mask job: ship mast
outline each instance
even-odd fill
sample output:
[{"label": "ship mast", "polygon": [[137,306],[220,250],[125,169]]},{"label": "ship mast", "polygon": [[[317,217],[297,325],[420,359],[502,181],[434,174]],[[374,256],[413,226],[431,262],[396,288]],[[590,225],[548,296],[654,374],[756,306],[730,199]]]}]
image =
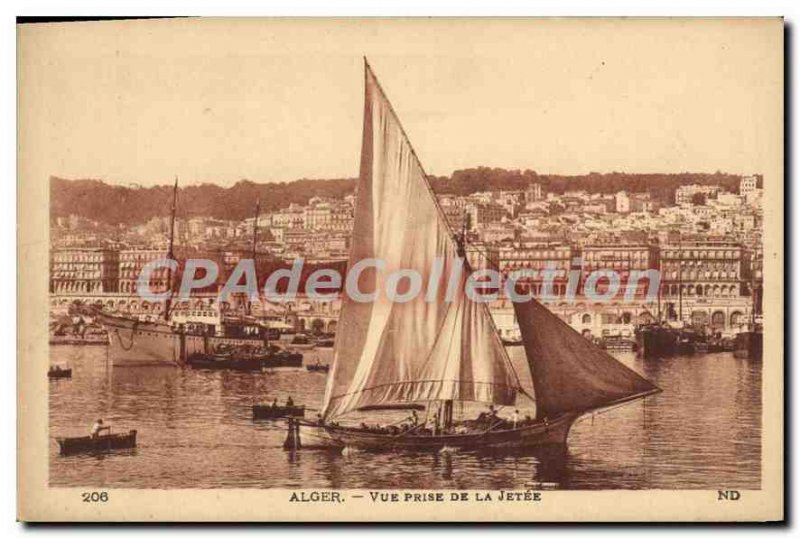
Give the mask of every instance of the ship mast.
[{"label": "ship mast", "polygon": [[758,299],[756,285],[756,270],[758,258],[757,250],[754,250],[751,261],[751,266],[750,271],[751,281],[750,285],[751,291],[751,309],[750,330],[755,331],[756,321],[756,311],[758,303]]},{"label": "ship mast", "polygon": [[[177,196],[178,182],[178,178],[176,174],[173,190],[173,194],[171,210],[169,242],[167,256],[167,260],[174,260],[174,234]],[[168,321],[171,305],[172,291],[172,267],[168,265],[167,280],[167,289],[168,293],[165,305],[164,314],[164,319]]]},{"label": "ship mast", "polygon": [[678,243],[678,277],[679,305],[679,313],[678,317],[679,323],[683,324],[682,305],[683,290],[682,269],[683,265],[682,246],[682,237],[679,232]]},{"label": "ship mast", "polygon": [[661,297],[662,289],[661,283],[659,280],[659,285],[657,293],[657,324],[662,326],[662,307],[661,303],[662,295]]},{"label": "ship mast", "polygon": [[[257,265],[257,251],[258,229],[258,222],[260,210],[260,198],[258,198],[256,203],[254,219],[253,230],[252,255],[253,263],[255,268]],[[246,313],[250,315],[252,306],[251,297],[247,297],[246,308]]]},{"label": "ship mast", "polygon": [[[459,257],[463,258],[465,266],[469,269],[469,263],[467,259],[467,232],[470,225],[470,215],[465,206],[464,211],[464,216],[460,235],[456,235],[456,246]],[[440,409],[440,423],[442,431],[447,432],[451,429],[453,423],[454,399],[448,399],[443,401],[443,405]],[[434,197],[435,203],[438,204],[438,200]]]}]

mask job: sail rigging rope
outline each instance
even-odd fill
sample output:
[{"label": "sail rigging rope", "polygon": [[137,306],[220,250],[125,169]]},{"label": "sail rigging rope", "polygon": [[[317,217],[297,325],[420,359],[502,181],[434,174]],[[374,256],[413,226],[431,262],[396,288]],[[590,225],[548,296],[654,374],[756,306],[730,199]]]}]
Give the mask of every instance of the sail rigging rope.
[{"label": "sail rigging rope", "polygon": [[121,347],[125,351],[129,351],[133,348],[135,332],[137,328],[138,324],[138,320],[134,320],[133,327],[132,325],[129,343],[126,345],[123,341],[118,328],[114,331]]},{"label": "sail rigging rope", "polygon": [[[586,413],[578,417],[575,421],[575,423],[579,422],[587,418],[591,418],[593,425],[595,415],[600,415],[604,414],[608,412],[635,402],[640,401],[639,399],[632,399],[608,407],[595,410],[589,413]],[[643,402],[647,400],[641,400]]]}]

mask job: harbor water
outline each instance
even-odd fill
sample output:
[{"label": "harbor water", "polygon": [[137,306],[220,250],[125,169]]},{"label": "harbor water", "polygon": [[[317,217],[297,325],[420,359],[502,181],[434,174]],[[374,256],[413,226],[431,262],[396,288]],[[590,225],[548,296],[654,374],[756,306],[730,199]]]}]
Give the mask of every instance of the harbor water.
[{"label": "harbor water", "polygon": [[[182,488],[290,488],[515,489],[538,488],[579,489],[756,489],[760,488],[761,390],[761,364],[724,353],[641,360],[631,353],[617,354],[619,359],[664,390],[660,394],[616,408],[585,416],[572,427],[567,450],[537,450],[520,453],[371,454],[312,450],[284,452],[285,422],[252,422],[251,405],[291,396],[297,403],[320,408],[327,375],[294,368],[260,372],[206,371],[172,367],[111,367],[104,347],[52,346],[51,362],[66,362],[73,370],[72,379],[50,381],[50,483],[51,487]],[[137,429],[139,446],[132,451],[95,455],[61,457],[55,438],[85,435],[98,417],[111,425],[114,433]],[[305,364],[331,362],[330,348],[305,352]],[[509,348],[518,371],[525,371],[522,347]],[[521,402],[520,413],[531,412]]]}]

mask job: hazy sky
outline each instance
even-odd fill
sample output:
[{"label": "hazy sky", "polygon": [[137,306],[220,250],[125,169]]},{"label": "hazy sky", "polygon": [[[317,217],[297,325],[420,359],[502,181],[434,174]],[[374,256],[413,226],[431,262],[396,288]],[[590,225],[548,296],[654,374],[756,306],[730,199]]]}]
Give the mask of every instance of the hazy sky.
[{"label": "hazy sky", "polygon": [[654,22],[542,21],[308,21],[300,22],[195,20],[44,25],[20,28],[20,122],[37,142],[42,167],[53,175],[147,185],[169,182],[176,173],[184,184],[208,181],[229,185],[244,177],[258,182],[357,176],[363,106],[363,55],[367,55],[429,174],[449,174],[455,169],[480,165],[534,169],[541,173],[723,171],[748,173],[763,171],[768,146],[781,143],[774,101],[782,99],[781,21]]}]

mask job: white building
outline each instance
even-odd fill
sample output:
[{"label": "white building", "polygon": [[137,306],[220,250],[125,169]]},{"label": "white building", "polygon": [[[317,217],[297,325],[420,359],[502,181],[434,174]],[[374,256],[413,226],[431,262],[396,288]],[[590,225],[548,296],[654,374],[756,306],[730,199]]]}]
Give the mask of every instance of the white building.
[{"label": "white building", "polygon": [[528,189],[525,193],[525,203],[531,203],[539,201],[543,198],[543,193],[541,184],[537,183],[531,183]]},{"label": "white building", "polygon": [[679,187],[675,193],[675,201],[676,205],[689,205],[693,203],[692,199],[697,194],[703,194],[707,198],[717,194],[722,189],[718,186],[712,185],[705,185],[693,184]]},{"label": "white building", "polygon": [[630,212],[630,198],[625,191],[620,191],[615,194],[616,212],[619,213],[626,213]]},{"label": "white building", "polygon": [[751,195],[756,192],[757,186],[757,180],[756,176],[744,176],[740,181],[740,195],[744,197]]}]

